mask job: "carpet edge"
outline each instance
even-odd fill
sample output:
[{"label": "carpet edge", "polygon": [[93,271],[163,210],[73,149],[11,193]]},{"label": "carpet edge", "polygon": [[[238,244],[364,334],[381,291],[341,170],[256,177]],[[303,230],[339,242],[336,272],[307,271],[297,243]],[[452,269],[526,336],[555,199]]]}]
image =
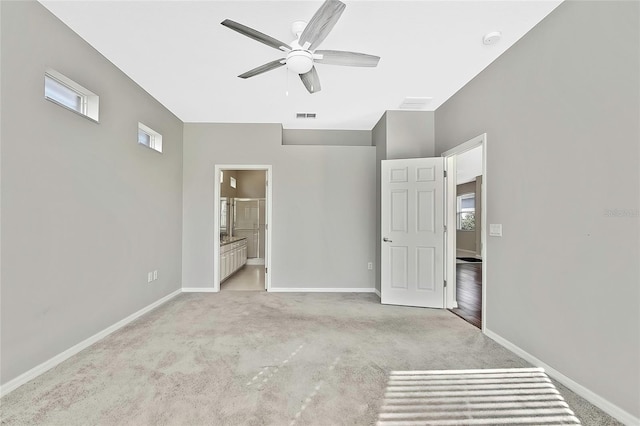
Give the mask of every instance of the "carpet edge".
[{"label": "carpet edge", "polygon": [[485,327],[484,334],[489,338],[537,367],[543,368],[547,374],[586,400],[626,425],[640,425],[640,419],[620,407],[575,381],[565,375],[513,343]]},{"label": "carpet edge", "polygon": [[182,293],[182,289],[180,288],[152,303],[110,326],[53,357],[0,386],[0,398],[7,395],[16,389],[51,369],[102,339],[132,322],[138,318],[163,304]]}]

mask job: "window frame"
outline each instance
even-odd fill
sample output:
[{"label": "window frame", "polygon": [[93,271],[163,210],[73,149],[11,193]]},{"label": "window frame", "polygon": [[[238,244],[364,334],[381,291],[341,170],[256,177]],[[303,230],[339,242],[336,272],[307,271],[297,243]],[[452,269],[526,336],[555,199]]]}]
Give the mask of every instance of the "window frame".
[{"label": "window frame", "polygon": [[[66,109],[97,123],[99,123],[99,96],[62,74],[50,68],[46,68],[44,75],[44,99]],[[47,91],[49,80],[66,89],[80,98],[80,108],[76,109],[62,102],[54,97],[48,96]]]},{"label": "window frame", "polygon": [[[476,213],[475,202],[476,194],[473,192],[457,195],[456,200],[456,230],[466,232],[476,232],[475,211]],[[462,229],[462,213],[473,213],[474,216],[473,229]],[[462,199],[473,198],[474,202],[474,208],[462,208]]]},{"label": "window frame", "polygon": [[[163,149],[162,136],[161,134],[140,122],[138,122],[138,127],[137,140],[138,144],[144,146],[157,152],[161,154]],[[149,144],[140,141],[140,133],[146,134],[149,138]]]}]

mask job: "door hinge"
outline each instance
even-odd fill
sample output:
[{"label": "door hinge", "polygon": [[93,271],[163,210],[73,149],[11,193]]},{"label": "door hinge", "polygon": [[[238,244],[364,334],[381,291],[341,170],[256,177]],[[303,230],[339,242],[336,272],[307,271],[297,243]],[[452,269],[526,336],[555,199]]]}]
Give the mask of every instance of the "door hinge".
[{"label": "door hinge", "polygon": [[445,234],[447,231],[447,227],[448,226],[444,225],[444,230]]},{"label": "door hinge", "polygon": [[444,170],[444,175],[445,179],[447,176],[447,172],[448,171]]},{"label": "door hinge", "polygon": [[448,287],[447,286],[447,282],[448,281],[444,280],[444,288]]},{"label": "door hinge", "polygon": [[268,268],[265,268],[265,274],[268,274]]}]

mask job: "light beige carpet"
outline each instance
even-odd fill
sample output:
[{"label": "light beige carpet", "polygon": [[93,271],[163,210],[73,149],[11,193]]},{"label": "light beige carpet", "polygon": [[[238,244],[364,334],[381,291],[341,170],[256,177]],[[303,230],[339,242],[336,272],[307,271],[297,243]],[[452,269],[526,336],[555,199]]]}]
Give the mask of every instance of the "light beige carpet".
[{"label": "light beige carpet", "polygon": [[[530,367],[527,363],[481,334],[479,330],[447,311],[382,305],[374,294],[306,294],[247,292],[223,292],[181,295],[11,393],[0,400],[2,425],[375,425],[383,411],[388,382],[391,372],[421,370],[520,368]],[[561,394],[583,425],[613,425],[618,423],[584,400],[556,383]]]}]

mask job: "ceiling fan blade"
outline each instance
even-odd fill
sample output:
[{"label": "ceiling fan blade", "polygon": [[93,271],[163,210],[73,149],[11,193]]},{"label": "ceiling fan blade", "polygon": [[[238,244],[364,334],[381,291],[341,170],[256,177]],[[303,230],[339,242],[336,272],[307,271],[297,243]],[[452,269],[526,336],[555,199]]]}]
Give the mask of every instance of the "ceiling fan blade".
[{"label": "ceiling fan blade", "polygon": [[255,68],[240,75],[237,77],[245,79],[252,77],[263,73],[280,67],[286,64],[286,58],[282,58],[277,60],[276,60],[260,66]]},{"label": "ceiling fan blade", "polygon": [[314,65],[310,71],[304,74],[300,74],[300,77],[307,90],[312,94],[321,90],[320,80]]},{"label": "ceiling fan blade", "polygon": [[[326,0],[310,20],[305,29],[300,36],[299,43],[304,49],[310,50],[314,50],[327,36],[337,22],[347,5],[337,0]],[[304,46],[308,43],[308,46]]]},{"label": "ceiling fan blade", "polygon": [[286,51],[292,50],[288,44],[267,35],[256,30],[231,20],[225,19],[221,24],[237,32],[274,48],[279,50]]},{"label": "ceiling fan blade", "polygon": [[[315,50],[314,55],[314,62],[325,64],[336,65],[362,67],[376,67],[381,57],[356,52],[329,50]],[[322,59],[317,59],[315,55],[322,55]]]}]

